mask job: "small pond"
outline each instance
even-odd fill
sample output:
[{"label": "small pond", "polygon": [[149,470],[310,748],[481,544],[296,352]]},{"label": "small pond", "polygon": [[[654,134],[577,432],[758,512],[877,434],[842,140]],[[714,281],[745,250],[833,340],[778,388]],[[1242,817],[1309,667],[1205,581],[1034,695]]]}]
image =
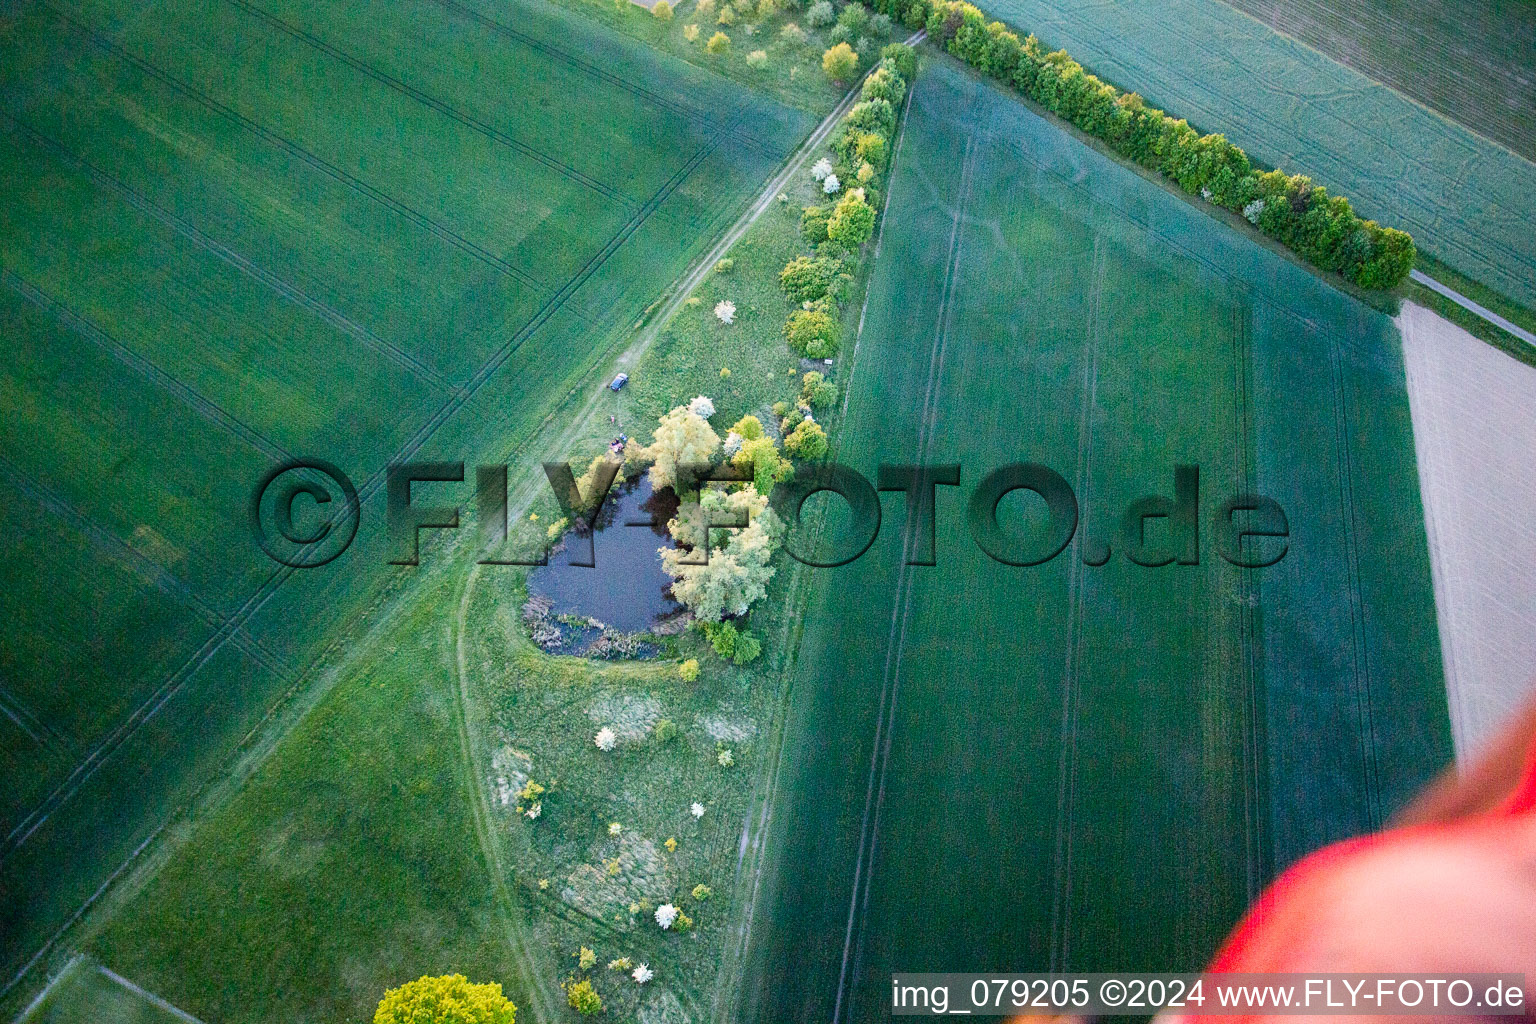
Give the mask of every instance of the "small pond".
[{"label": "small pond", "polygon": [[572,615],[595,619],[622,633],[651,632],[665,619],[683,610],[670,594],[671,578],[663,571],[657,548],[674,546],[664,524],[676,514],[678,500],[668,488],[654,495],[648,477],[644,475],[609,495],[592,533],[594,568],[571,564],[573,559],[586,560],[586,540],[570,531],[549,557],[549,565],[533,569],[528,579],[529,598],[549,600],[554,615]]}]

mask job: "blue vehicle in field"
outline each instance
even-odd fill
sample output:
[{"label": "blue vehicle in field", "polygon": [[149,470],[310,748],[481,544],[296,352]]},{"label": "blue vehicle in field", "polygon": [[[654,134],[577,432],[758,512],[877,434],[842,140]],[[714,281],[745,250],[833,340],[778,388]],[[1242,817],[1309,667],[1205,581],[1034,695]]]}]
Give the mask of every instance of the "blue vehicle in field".
[{"label": "blue vehicle in field", "polygon": [[629,374],[620,372],[609,385],[610,390],[617,392],[626,384],[629,379]]}]

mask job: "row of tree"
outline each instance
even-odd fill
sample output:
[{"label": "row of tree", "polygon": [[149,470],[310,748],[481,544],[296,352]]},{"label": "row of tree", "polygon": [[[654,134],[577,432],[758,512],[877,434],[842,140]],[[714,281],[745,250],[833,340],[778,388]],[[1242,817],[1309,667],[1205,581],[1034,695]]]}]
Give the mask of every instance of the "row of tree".
[{"label": "row of tree", "polygon": [[1314,265],[1370,289],[1390,289],[1404,281],[1413,266],[1417,252],[1409,234],[1357,216],[1346,197],[1334,196],[1305,176],[1257,169],[1244,151],[1220,134],[1201,134],[1186,122],[1148,105],[1136,92],[1125,92],[1091,74],[1063,50],[1047,51],[1033,34],[1022,39],[1001,22],[988,20],[983,11],[963,0],[865,0],[873,9],[901,19],[908,27],[925,27],[933,41],[980,71],[1007,84],[1125,156],[1172,179],[1184,191],[1241,214],[1261,230]]}]

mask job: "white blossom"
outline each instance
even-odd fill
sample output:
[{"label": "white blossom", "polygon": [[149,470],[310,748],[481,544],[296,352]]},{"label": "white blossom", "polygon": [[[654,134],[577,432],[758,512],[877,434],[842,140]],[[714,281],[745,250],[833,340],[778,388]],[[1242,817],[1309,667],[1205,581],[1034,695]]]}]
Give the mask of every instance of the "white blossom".
[{"label": "white blossom", "polygon": [[542,814],[542,806],[541,802],[534,802],[525,812],[526,817],[531,820],[537,819]]},{"label": "white blossom", "polygon": [[738,433],[734,431],[729,431],[724,440],[723,447],[724,454],[728,456],[734,456],[740,451],[745,439]]},{"label": "white blossom", "polygon": [[829,173],[823,182],[823,189],[825,194],[834,194],[841,189],[841,183],[836,175]]},{"label": "white blossom", "polygon": [[828,158],[823,157],[812,166],[811,173],[813,178],[818,181],[822,181],[832,174],[832,164]]},{"label": "white blossom", "polygon": [[732,751],[728,749],[721,749],[717,756],[717,762],[722,767],[731,767],[734,763],[734,759]]},{"label": "white blossom", "polygon": [[720,321],[728,325],[733,323],[736,311],[736,307],[734,303],[729,300],[721,300],[714,308],[714,313]]},{"label": "white blossom", "polygon": [[623,831],[623,825],[617,822],[611,822],[608,827],[608,835],[611,837],[619,837]]},{"label": "white blossom", "polygon": [[1266,205],[1264,199],[1255,199],[1243,207],[1242,215],[1251,223],[1256,224],[1264,210]]},{"label": "white blossom", "polygon": [[654,977],[653,971],[646,964],[641,964],[634,969],[631,975],[636,982],[643,985]]},{"label": "white blossom", "polygon": [[699,802],[693,802],[690,808],[690,812],[695,819],[700,819],[705,813],[705,808],[703,804]]},{"label": "white blossom", "polygon": [[657,923],[664,931],[670,929],[677,917],[679,912],[678,908],[670,902],[657,907],[654,916]]},{"label": "white blossom", "polygon": [[1203,199],[1207,201],[1211,201],[1214,195],[1213,191],[1207,186],[1201,188],[1200,193]]},{"label": "white blossom", "polygon": [[600,751],[610,751],[614,749],[616,745],[616,735],[612,729],[605,726],[598,731],[594,738],[595,744]]},{"label": "white blossom", "polygon": [[713,402],[707,397],[701,395],[696,397],[690,402],[688,407],[690,412],[703,418],[707,419],[715,413],[715,407]]}]

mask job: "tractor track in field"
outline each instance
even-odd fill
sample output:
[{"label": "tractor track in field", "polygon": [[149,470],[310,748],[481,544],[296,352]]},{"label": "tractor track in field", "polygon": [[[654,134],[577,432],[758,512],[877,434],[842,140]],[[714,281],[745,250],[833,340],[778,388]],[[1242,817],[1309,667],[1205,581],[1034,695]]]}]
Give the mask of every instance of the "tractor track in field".
[{"label": "tractor track in field", "polygon": [[[911,612],[913,580],[907,564],[916,537],[913,522],[906,523],[891,616],[866,795],[832,1019],[833,1024],[853,1017],[851,975],[857,975],[862,959],[864,933],[862,926],[867,915],[894,729],[902,660]],[[921,418],[918,423],[917,464],[924,465],[937,423],[937,403],[952,322],[967,206],[970,200],[978,148],[973,136],[967,136],[947,253],[945,276],[932,346]]]},{"label": "tractor track in field", "polygon": [[308,311],[425,382],[444,391],[450,391],[453,385],[432,368],[322,301],[313,297],[156,203],[121,180],[92,164],[56,140],[37,130],[8,111],[0,110],[0,114],[21,133],[91,179],[94,183],[118,196],[132,208],[158,221],[177,234]]}]

